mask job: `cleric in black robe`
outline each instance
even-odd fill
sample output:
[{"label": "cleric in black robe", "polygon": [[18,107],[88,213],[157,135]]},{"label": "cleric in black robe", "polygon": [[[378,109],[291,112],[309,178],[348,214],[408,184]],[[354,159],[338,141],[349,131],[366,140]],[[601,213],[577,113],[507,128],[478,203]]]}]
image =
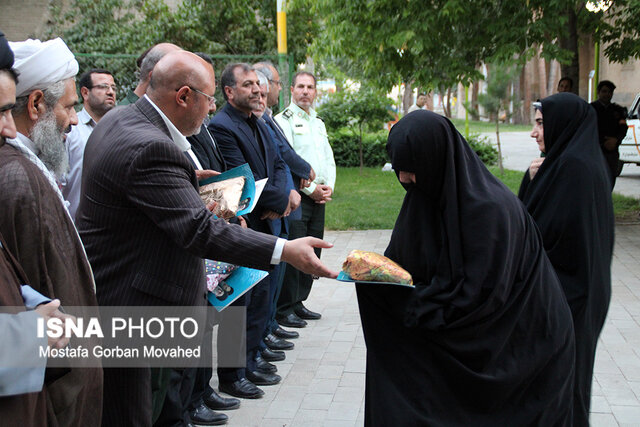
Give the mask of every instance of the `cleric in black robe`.
[{"label": "cleric in black robe", "polygon": [[[565,93],[551,96],[541,101],[541,113],[536,111],[536,117],[542,119],[531,133],[546,154],[533,179],[530,178],[530,170],[525,175],[519,192],[519,196],[536,222],[542,236],[545,250],[558,275],[573,317],[576,343],[576,367],[574,393],[574,425],[583,426],[588,425],[591,386],[596,345],[606,317],[611,295],[611,265],[614,237],[614,220],[610,188],[609,172],[598,142],[597,118],[595,112],[584,100],[573,94]],[[529,168],[535,171],[536,164]]]},{"label": "cleric in black robe", "polygon": [[357,293],[367,350],[365,425],[370,426],[544,426],[571,425],[571,392],[574,362],[573,329],[569,310],[552,267],[544,252],[541,239],[533,221],[514,194],[490,174],[449,120],[432,112],[416,111],[399,121],[391,130],[387,147],[395,172],[406,182],[414,176],[415,183],[403,183],[407,192],[385,255],[396,261],[412,274],[416,289],[387,285],[357,284]]}]

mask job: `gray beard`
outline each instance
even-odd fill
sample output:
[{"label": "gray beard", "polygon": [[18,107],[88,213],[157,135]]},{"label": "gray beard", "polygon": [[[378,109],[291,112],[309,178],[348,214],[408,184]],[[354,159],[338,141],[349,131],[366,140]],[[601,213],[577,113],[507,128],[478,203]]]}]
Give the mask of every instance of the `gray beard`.
[{"label": "gray beard", "polygon": [[58,178],[69,171],[69,164],[63,136],[64,131],[58,127],[54,113],[52,111],[46,113],[34,126],[31,133],[31,139],[34,145],[39,152],[38,156],[48,169]]}]

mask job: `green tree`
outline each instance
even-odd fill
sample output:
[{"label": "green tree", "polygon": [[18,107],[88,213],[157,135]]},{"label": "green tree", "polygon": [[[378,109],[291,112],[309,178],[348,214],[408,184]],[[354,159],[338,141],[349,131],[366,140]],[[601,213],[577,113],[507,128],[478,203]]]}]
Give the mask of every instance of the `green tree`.
[{"label": "green tree", "polygon": [[[136,84],[134,58],[149,47],[160,42],[172,42],[188,50],[224,55],[246,55],[245,60],[250,61],[262,59],[266,56],[274,57],[276,53],[276,2],[272,0],[231,0],[223,4],[213,0],[185,0],[179,3],[175,10],[170,9],[164,0],[72,0],[63,9],[52,1],[50,26],[45,37],[61,36],[75,53],[94,53],[114,55],[130,55],[123,58],[105,57],[101,59],[92,58],[91,63],[81,64],[81,69],[98,66],[113,72],[121,88],[120,95]],[[304,62],[308,45],[317,33],[317,24],[309,6],[311,0],[301,0],[289,10],[289,50],[294,53],[296,61]],[[221,62],[216,62],[215,67],[219,73],[231,58]]]},{"label": "green tree", "polygon": [[[501,63],[488,64],[488,76],[486,82],[486,92],[478,95],[478,103],[484,110],[484,115],[494,122],[496,127],[496,137],[498,152],[498,164],[501,175],[504,173],[501,148],[499,127],[501,119],[508,120],[511,114],[511,105],[517,101],[511,94],[511,88],[513,80],[519,75],[520,70],[517,66]],[[465,104],[465,108],[469,109],[474,115],[479,113],[473,110],[469,104]]]},{"label": "green tree", "polygon": [[398,0],[355,0],[344,4],[337,0],[319,0],[317,10],[323,22],[323,30],[314,42],[314,52],[321,56],[330,57],[346,56],[356,64],[354,78],[365,80],[387,90],[401,82],[410,82],[425,89],[451,86],[459,82],[467,83],[481,77],[477,66],[491,57],[514,57],[514,53],[534,53],[531,44],[527,39],[527,28],[531,25],[532,13],[525,0],[498,1],[482,0],[436,0],[429,2],[406,2]]},{"label": "green tree", "polygon": [[392,0],[355,0],[345,3],[339,0],[318,0],[316,8],[318,18],[322,21],[323,29],[315,39],[313,49],[315,54],[322,58],[346,57],[355,64],[353,78],[369,81],[379,87],[387,89],[404,81],[423,88],[449,87],[458,82],[466,83],[481,78],[476,67],[483,62],[507,61],[523,63],[541,48],[543,58],[558,59],[563,65],[563,73],[572,75],[577,84],[578,40],[578,34],[590,34],[608,44],[603,53],[611,60],[620,62],[632,57],[640,58],[640,0],[616,0],[606,12],[590,13],[585,9],[585,0],[433,0],[428,2]]},{"label": "green tree", "polygon": [[[591,35],[593,43],[597,41],[606,46],[603,52],[604,56],[613,62],[623,62],[633,58],[640,59],[640,30],[638,24],[640,20],[640,0],[619,0],[609,2],[610,8],[596,12],[590,12],[586,6],[588,2],[584,0],[577,1],[557,2],[546,0],[543,19],[549,32],[556,36],[558,45],[563,49],[563,59],[561,63],[562,74],[571,77],[574,82],[573,92],[578,93],[579,86],[579,48],[581,36]],[[591,3],[599,3],[595,0]]]},{"label": "green tree", "polygon": [[385,122],[391,118],[389,106],[391,102],[385,95],[378,90],[362,86],[358,91],[344,91],[330,95],[328,100],[319,107],[318,112],[322,117],[328,127],[334,130],[344,127],[348,127],[358,140],[360,169],[361,175],[364,166],[363,145],[363,134],[365,130],[380,129]]}]

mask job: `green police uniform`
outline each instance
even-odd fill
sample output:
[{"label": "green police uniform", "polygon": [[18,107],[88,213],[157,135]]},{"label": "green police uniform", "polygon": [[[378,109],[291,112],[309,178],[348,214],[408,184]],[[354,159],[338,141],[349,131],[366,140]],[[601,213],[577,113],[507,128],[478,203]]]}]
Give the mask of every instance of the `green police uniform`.
[{"label": "green police uniform", "polygon": [[[316,174],[316,178],[309,187],[300,190],[302,197],[301,204],[302,216],[300,220],[290,221],[289,238],[292,239],[309,236],[323,238],[324,228],[325,204],[319,204],[309,197],[314,191],[318,185],[328,185],[332,190],[335,188],[336,168],[332,150],[329,143],[325,126],[321,119],[317,117],[315,110],[310,108],[308,113],[292,102],[284,111],[274,117],[280,126],[296,153],[311,165]],[[312,276],[301,272],[287,264],[282,289],[278,302],[276,318],[281,319],[302,308],[302,302],[306,300],[310,292],[313,280]],[[316,255],[320,257],[320,249],[315,248]]]}]

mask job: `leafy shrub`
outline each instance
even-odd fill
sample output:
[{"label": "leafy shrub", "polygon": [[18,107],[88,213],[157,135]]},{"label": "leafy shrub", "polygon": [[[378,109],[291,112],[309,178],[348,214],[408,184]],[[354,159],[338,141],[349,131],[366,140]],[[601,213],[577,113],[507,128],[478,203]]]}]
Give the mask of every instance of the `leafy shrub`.
[{"label": "leafy shrub", "polygon": [[[329,131],[329,141],[332,147],[335,161],[337,166],[346,167],[356,167],[360,165],[359,156],[359,145],[358,136],[354,135],[348,128],[343,128],[336,131]],[[389,160],[386,150],[387,132],[384,131],[375,133],[363,133],[363,154],[364,166],[371,167],[383,166]]]},{"label": "leafy shrub", "polygon": [[[336,165],[342,167],[355,167],[359,166],[358,139],[348,128],[342,128],[337,131],[329,131],[329,141],[333,150]],[[363,148],[364,166],[369,167],[379,167],[390,161],[386,151],[386,145],[388,133],[385,130],[380,132],[363,134]],[[497,165],[498,154],[497,150],[488,137],[478,134],[471,134],[467,142],[474,151],[487,166]]]},{"label": "leafy shrub", "polygon": [[488,137],[475,133],[477,134],[471,134],[467,140],[470,146],[480,158],[484,164],[488,166],[492,165],[496,165],[498,161],[498,151],[494,145],[493,145]]},{"label": "leafy shrub", "polygon": [[[351,155],[357,155],[358,161],[352,166],[360,166],[361,172],[364,166],[376,166],[384,152],[374,140],[378,142],[378,138],[367,137],[369,131],[380,129],[383,123],[389,120],[391,116],[388,107],[390,100],[381,91],[362,87],[356,92],[340,92],[330,95],[327,100],[318,110],[328,128],[339,133],[337,137],[339,141],[353,140],[357,143],[353,147],[351,142],[343,143],[344,148],[339,144],[338,150],[345,155],[339,158],[351,166]],[[342,134],[345,129],[350,131],[351,137]],[[369,144],[364,140],[369,139]]]},{"label": "leafy shrub", "polygon": [[321,117],[328,129],[334,130],[338,130],[345,127],[350,127],[355,134],[361,130],[368,131],[380,129],[385,122],[392,119],[390,112],[390,108],[391,100],[383,93],[377,90],[361,87],[359,91],[353,92],[343,91],[330,94],[326,96],[322,103],[318,108],[318,115]]}]

